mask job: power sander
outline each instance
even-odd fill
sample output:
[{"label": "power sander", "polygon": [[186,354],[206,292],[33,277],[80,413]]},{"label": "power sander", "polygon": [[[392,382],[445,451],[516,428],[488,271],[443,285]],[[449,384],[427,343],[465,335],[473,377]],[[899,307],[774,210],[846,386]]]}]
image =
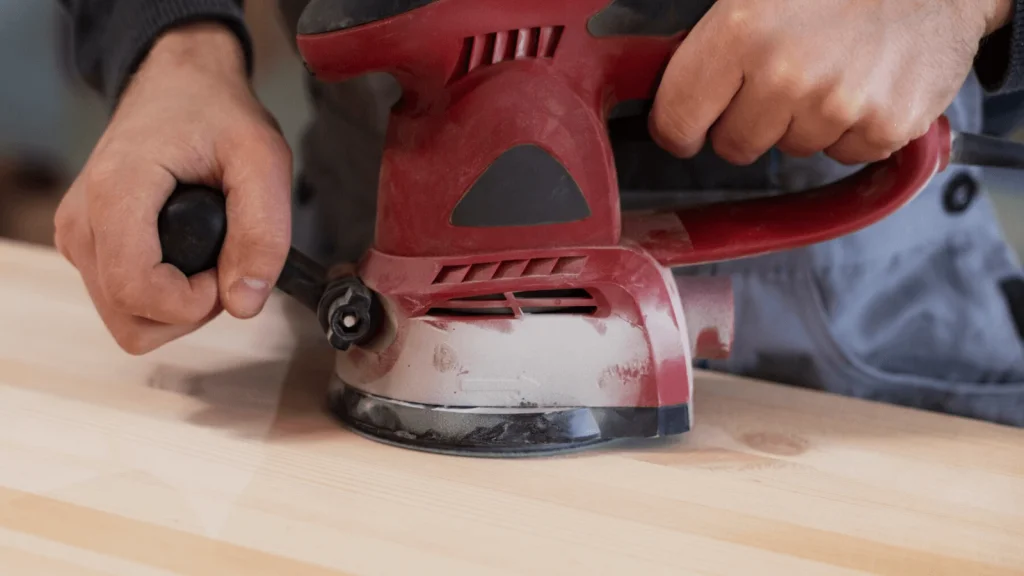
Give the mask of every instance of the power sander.
[{"label": "power sander", "polygon": [[[402,86],[403,95],[390,114],[380,176],[374,245],[360,262],[338,275],[293,248],[276,285],[312,311],[338,355],[328,406],[351,429],[381,441],[422,450],[465,455],[520,456],[575,450],[623,438],[652,438],[685,433],[693,423],[693,359],[727,357],[733,337],[732,292],[728,278],[675,278],[671,268],[759,255],[832,239],[876,223],[912,200],[936,173],[955,163],[1020,166],[1021,147],[981,136],[953,133],[943,116],[924,135],[886,160],[826,186],[793,194],[675,209],[623,213],[607,123],[612,110],[649,104],[671,54],[713,1],[573,0],[312,0],[298,23],[298,47],[309,71],[323,82],[339,82],[372,72],[390,72]],[[181,182],[161,212],[158,224],[165,259],[188,276],[215,266],[227,224],[221,191]]]}]

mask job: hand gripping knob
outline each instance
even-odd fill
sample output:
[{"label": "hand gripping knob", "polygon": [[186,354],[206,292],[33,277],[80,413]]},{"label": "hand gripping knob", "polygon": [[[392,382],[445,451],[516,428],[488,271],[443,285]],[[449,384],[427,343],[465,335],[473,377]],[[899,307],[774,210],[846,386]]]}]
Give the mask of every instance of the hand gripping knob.
[{"label": "hand gripping knob", "polygon": [[[324,267],[292,247],[276,282],[276,288],[289,295],[316,314],[331,344],[341,350],[368,342],[375,336],[382,322],[384,311],[379,302],[378,296],[355,277],[345,277],[329,281]],[[226,201],[222,192],[207,186],[191,184],[179,184],[170,196],[158,216],[158,231],[164,262],[174,265],[188,277],[216,267],[227,231]]]}]

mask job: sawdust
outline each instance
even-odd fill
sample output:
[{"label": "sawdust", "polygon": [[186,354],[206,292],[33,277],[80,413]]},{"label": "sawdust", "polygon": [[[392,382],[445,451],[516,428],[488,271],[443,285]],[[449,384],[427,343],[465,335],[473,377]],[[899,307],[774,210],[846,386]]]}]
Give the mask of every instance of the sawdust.
[{"label": "sawdust", "polygon": [[773,432],[757,432],[744,434],[740,439],[746,445],[758,451],[779,456],[793,457],[804,453],[810,448],[810,442],[806,439],[795,435]]},{"label": "sawdust", "polygon": [[489,319],[475,322],[474,325],[487,330],[495,331],[506,334],[512,333],[514,329],[514,320],[506,319]]},{"label": "sawdust", "polygon": [[443,373],[455,371],[459,368],[457,356],[454,350],[448,345],[443,343],[436,345],[432,363],[436,370]]},{"label": "sawdust", "polygon": [[649,360],[635,360],[630,362],[609,367],[605,370],[600,379],[598,385],[603,389],[619,386],[633,385],[641,381],[649,376],[651,369],[651,365]]}]

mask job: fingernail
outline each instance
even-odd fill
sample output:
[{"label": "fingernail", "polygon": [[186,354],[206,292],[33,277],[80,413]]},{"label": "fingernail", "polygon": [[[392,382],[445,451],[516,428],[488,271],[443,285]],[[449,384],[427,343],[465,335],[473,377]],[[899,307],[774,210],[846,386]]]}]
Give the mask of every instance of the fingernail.
[{"label": "fingernail", "polygon": [[269,283],[263,280],[251,278],[241,278],[234,283],[229,292],[229,304],[236,313],[244,317],[252,317],[259,313],[267,297],[270,287]]}]

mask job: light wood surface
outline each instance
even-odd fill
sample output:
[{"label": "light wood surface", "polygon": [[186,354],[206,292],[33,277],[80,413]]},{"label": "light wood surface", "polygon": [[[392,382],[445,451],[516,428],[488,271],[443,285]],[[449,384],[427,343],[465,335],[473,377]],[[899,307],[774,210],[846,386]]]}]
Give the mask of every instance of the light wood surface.
[{"label": "light wood surface", "polygon": [[541,460],[482,460],[430,455],[380,445],[343,430],[320,411],[332,354],[316,332],[315,322],[281,296],[257,319],[245,322],[225,318],[144,358],[123,355],[106,334],[72,268],[50,250],[0,242],[0,575],[373,575],[822,574],[965,575],[1024,574],[1024,431],[733,378],[701,374],[697,385],[695,431],[680,439]]}]

